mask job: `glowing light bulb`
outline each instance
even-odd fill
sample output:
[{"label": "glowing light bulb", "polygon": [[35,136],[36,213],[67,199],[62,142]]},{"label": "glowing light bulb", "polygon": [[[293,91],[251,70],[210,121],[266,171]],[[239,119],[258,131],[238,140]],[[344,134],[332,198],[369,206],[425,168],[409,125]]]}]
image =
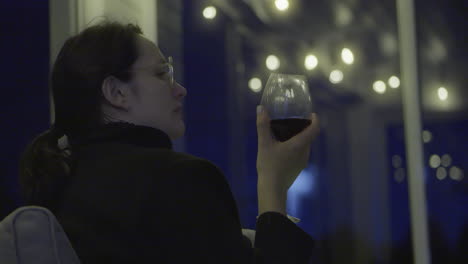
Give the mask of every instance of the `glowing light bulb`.
[{"label": "glowing light bulb", "polygon": [[441,161],[440,156],[439,156],[435,154],[430,157],[429,162],[430,167],[434,168],[438,168],[441,164]]},{"label": "glowing light bulb", "polygon": [[447,167],[451,166],[452,162],[452,159],[450,155],[448,154],[444,154],[441,158],[441,165],[445,167]]},{"label": "glowing light bulb", "polygon": [[262,87],[262,83],[260,79],[255,77],[253,78],[251,78],[248,83],[249,87],[252,91],[257,93],[261,91]]},{"label": "glowing light bulb", "polygon": [[455,166],[454,166],[450,168],[449,172],[450,178],[454,180],[459,181],[463,180],[464,176],[463,174],[463,170]]},{"label": "glowing light bulb", "polygon": [[446,88],[442,87],[441,86],[438,90],[438,95],[439,99],[443,101],[447,100],[448,96],[448,92]]},{"label": "glowing light bulb", "polygon": [[280,61],[277,56],[273,55],[269,55],[266,60],[266,65],[269,70],[277,70],[280,66]]},{"label": "glowing light bulb", "polygon": [[347,48],[343,48],[341,53],[341,57],[343,61],[344,62],[349,65],[354,63],[354,56],[351,50]]},{"label": "glowing light bulb", "polygon": [[342,71],[338,70],[333,70],[330,74],[329,79],[331,83],[335,84],[340,83],[343,79],[344,76]]},{"label": "glowing light bulb", "polygon": [[424,130],[422,134],[423,142],[425,143],[429,143],[432,139],[432,133],[430,131],[426,130]]},{"label": "glowing light bulb", "polygon": [[289,1],[287,0],[275,0],[275,4],[276,8],[280,11],[286,11],[289,7]]},{"label": "glowing light bulb", "polygon": [[391,76],[388,81],[389,86],[392,88],[398,88],[400,85],[400,80],[399,78],[395,76]]},{"label": "glowing light bulb", "polygon": [[203,15],[205,18],[210,20],[215,18],[217,13],[217,12],[216,8],[212,6],[210,6],[206,7],[203,11]]},{"label": "glowing light bulb", "polygon": [[304,64],[306,69],[308,70],[312,70],[316,68],[318,64],[318,60],[316,56],[312,54],[310,54],[306,56]]},{"label": "glowing light bulb", "polygon": [[443,167],[438,167],[436,171],[436,175],[437,179],[442,180],[446,178],[447,176],[447,170]]},{"label": "glowing light bulb", "polygon": [[374,82],[373,87],[374,91],[380,94],[386,93],[385,92],[386,90],[386,86],[384,82],[379,80],[379,81]]}]

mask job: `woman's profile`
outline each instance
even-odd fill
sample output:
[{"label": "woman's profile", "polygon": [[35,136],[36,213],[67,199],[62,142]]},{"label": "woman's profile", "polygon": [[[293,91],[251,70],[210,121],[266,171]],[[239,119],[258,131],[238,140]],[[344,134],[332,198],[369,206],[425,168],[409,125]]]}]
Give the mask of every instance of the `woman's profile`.
[{"label": "woman's profile", "polygon": [[308,263],[313,244],[313,239],[287,217],[285,209],[287,191],[307,162],[311,143],[318,133],[318,118],[312,114],[312,124],[299,134],[286,142],[277,142],[271,135],[268,115],[259,107],[257,117],[258,141],[257,171],[258,175],[258,204],[259,208],[254,246],[243,237],[236,204],[224,175],[216,166],[206,160],[172,150],[172,141],[184,135],[183,104],[188,91],[174,79],[174,71],[170,57],[164,56],[157,46],[145,37],[137,25],[106,21],[89,27],[66,41],[58,54],[51,75],[51,87],[54,105],[55,121],[51,128],[32,141],[23,154],[20,166],[20,181],[25,203],[47,207],[55,214],[70,240],[82,263]]}]

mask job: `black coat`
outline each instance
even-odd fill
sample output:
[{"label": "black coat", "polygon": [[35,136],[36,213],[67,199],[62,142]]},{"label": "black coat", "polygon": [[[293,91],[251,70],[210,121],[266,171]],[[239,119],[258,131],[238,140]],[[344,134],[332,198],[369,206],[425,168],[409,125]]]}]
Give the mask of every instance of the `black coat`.
[{"label": "black coat", "polygon": [[64,190],[59,206],[54,212],[62,225],[78,255],[84,264],[93,263],[238,263],[307,263],[311,253],[313,241],[307,234],[282,214],[274,212],[263,213],[257,220],[255,244],[253,248],[242,234],[238,211],[227,181],[219,169],[208,161],[189,155],[172,151],[172,146],[168,136],[161,131],[153,128],[118,123],[105,126],[86,138],[73,143],[76,165],[72,172],[72,179]]}]

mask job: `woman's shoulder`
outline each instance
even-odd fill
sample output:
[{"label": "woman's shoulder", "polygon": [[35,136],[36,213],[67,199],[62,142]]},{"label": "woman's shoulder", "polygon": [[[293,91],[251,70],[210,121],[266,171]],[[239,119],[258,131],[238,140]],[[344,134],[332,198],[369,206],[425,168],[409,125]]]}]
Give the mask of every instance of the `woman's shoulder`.
[{"label": "woman's shoulder", "polygon": [[175,189],[180,190],[187,187],[184,192],[188,195],[194,195],[193,191],[201,192],[203,189],[206,193],[215,191],[226,195],[231,194],[229,184],[221,169],[209,160],[185,153],[178,152],[170,150],[154,149],[153,150],[147,149],[140,153],[139,171],[143,171],[143,174],[147,176],[150,182],[149,185],[154,187],[158,186],[159,193],[173,192]]},{"label": "woman's shoulder", "polygon": [[184,168],[205,168],[220,169],[210,161],[206,159],[192,155],[187,153],[179,152],[167,149],[146,149],[141,151],[138,155],[143,162],[147,162],[149,164],[162,163],[166,167],[170,169],[176,170]]},{"label": "woman's shoulder", "polygon": [[181,183],[185,185],[211,184],[223,188],[228,185],[221,169],[208,160],[185,153],[177,152],[170,149],[138,147],[138,146],[110,144],[106,146],[103,143],[101,146],[88,149],[87,151],[80,154],[75,172],[78,179],[85,181],[89,180],[96,181],[120,183],[115,185],[140,186],[147,186],[154,191],[155,187],[162,188],[160,192],[168,191],[176,187],[179,188]]},{"label": "woman's shoulder", "polygon": [[113,144],[99,150],[95,149],[86,159],[91,160],[99,160],[113,171],[119,171],[119,168],[124,168],[125,172],[129,170],[144,172],[143,174],[158,174],[160,179],[166,178],[163,175],[172,175],[168,177],[175,179],[178,177],[185,177],[188,175],[195,175],[202,174],[205,178],[210,177],[214,177],[218,178],[223,175],[222,170],[210,161],[206,159],[186,153],[175,151],[171,149],[161,148],[150,148],[131,145]]},{"label": "woman's shoulder", "polygon": [[137,146],[137,145],[114,143],[109,143],[107,144],[101,144],[81,149],[79,154],[76,156],[79,161],[93,160],[92,161],[98,160],[104,163],[111,163],[117,165],[131,165],[133,164],[138,166],[147,165],[149,166],[154,165],[163,165],[166,167],[196,164],[202,164],[216,166],[207,160],[187,153],[179,152],[166,148],[157,148]]}]

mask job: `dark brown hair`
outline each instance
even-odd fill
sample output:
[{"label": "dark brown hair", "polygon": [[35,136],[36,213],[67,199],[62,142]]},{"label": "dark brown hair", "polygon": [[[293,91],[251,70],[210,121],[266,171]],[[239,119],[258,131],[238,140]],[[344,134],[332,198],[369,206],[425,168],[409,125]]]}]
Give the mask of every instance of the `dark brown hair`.
[{"label": "dark brown hair", "polygon": [[60,193],[67,181],[73,165],[73,155],[69,155],[71,149],[60,149],[58,142],[65,134],[70,142],[100,125],[103,121],[102,104],[105,100],[101,87],[105,77],[114,76],[123,81],[128,81],[132,78],[128,70],[138,58],[136,39],[143,31],[136,25],[105,21],[93,26],[89,27],[77,35],[71,37],[65,42],[58,55],[53,67],[50,81],[55,113],[55,122],[52,128],[37,136],[26,149],[21,158],[19,176],[21,191],[25,203],[47,207],[53,209]]}]

